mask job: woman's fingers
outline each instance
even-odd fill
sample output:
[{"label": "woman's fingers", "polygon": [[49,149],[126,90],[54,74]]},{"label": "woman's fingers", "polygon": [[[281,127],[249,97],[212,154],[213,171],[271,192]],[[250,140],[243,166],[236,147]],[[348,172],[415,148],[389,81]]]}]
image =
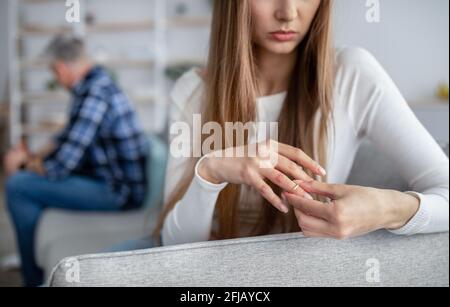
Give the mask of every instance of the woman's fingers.
[{"label": "woman's fingers", "polygon": [[325,176],[327,171],[322,167],[315,161],[300,149],[292,147],[292,146],[280,143],[277,143],[278,149],[278,153],[293,161],[302,166],[310,170],[314,173],[320,176]]},{"label": "woman's fingers", "polygon": [[318,194],[329,198],[335,200],[343,197],[345,192],[345,185],[330,184],[317,181],[310,182],[299,180],[295,180],[295,183],[299,184],[303,189],[309,193]]},{"label": "woman's fingers", "polygon": [[270,203],[276,208],[283,213],[288,213],[289,211],[288,207],[284,204],[282,200],[276,195],[272,189],[260,176],[256,175],[251,179],[252,186]]},{"label": "woman's fingers", "polygon": [[294,212],[300,227],[305,236],[312,237],[326,237],[330,229],[330,225],[325,221],[315,217],[310,216],[299,210],[295,209]]},{"label": "woman's fingers", "polygon": [[314,179],[309,176],[303,169],[302,167],[293,161],[281,155],[278,155],[278,162],[276,166],[276,170],[277,169],[288,175],[289,175],[293,178],[304,181],[313,181]]},{"label": "woman's fingers", "polygon": [[284,192],[283,194],[286,198],[290,205],[291,205],[296,209],[310,216],[313,216],[322,220],[328,221],[331,217],[331,210],[330,206],[321,202],[300,197],[291,193]]},{"label": "woman's fingers", "polygon": [[307,197],[311,199],[314,199],[309,194],[305,192],[302,188],[283,173],[275,169],[261,169],[260,173],[263,177],[268,179],[275,184],[285,191],[292,193],[294,193],[299,196],[302,197]]}]

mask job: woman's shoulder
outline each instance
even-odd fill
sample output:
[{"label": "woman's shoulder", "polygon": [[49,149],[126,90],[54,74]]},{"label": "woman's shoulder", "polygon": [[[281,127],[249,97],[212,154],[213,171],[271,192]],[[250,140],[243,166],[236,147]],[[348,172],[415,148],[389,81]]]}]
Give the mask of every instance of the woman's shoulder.
[{"label": "woman's shoulder", "polygon": [[362,47],[354,46],[348,46],[344,45],[336,48],[336,61],[338,65],[348,65],[354,63],[369,62],[369,63],[375,60],[374,56],[366,49]]},{"label": "woman's shoulder", "polygon": [[335,89],[336,93],[342,98],[345,104],[349,103],[350,96],[367,97],[376,90],[380,92],[393,85],[392,80],[386,71],[372,53],[365,49],[360,47],[349,47],[345,46],[336,49]]},{"label": "woman's shoulder", "polygon": [[361,77],[367,77],[373,80],[385,77],[385,72],[381,65],[372,53],[367,50],[367,49],[360,47],[343,46],[336,48],[336,77],[338,78],[341,76],[350,74],[354,75],[357,74]]},{"label": "woman's shoulder", "polygon": [[334,106],[344,109],[347,114],[353,119],[355,127],[359,130],[362,124],[362,118],[365,118],[369,108],[373,108],[378,98],[393,91],[396,87],[393,81],[374,55],[364,48],[356,47],[348,47],[346,46],[336,49],[335,92]]},{"label": "woman's shoulder", "polygon": [[171,91],[170,97],[173,103],[179,107],[179,108],[184,109],[189,105],[194,109],[198,109],[201,103],[201,99],[203,92],[204,85],[203,70],[199,68],[192,68],[183,74],[175,83]]}]

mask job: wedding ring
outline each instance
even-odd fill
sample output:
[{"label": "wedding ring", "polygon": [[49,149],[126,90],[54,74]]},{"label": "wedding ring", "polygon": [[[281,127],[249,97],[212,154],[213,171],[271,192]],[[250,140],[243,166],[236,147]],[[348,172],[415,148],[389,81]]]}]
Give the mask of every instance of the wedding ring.
[{"label": "wedding ring", "polygon": [[292,192],[294,192],[299,189],[300,186],[297,184],[296,183],[292,190]]}]

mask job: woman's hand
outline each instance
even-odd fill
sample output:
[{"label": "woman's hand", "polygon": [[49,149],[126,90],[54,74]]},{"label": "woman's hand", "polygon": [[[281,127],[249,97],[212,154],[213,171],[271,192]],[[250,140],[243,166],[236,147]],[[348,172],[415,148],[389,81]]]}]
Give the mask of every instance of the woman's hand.
[{"label": "woman's hand", "polygon": [[420,200],[411,195],[395,191],[345,185],[328,184],[315,181],[308,182],[296,181],[306,192],[324,196],[330,200],[329,204],[313,200],[309,200],[288,192],[283,192],[283,196],[294,208],[298,223],[306,237],[326,237],[342,239],[363,235],[381,229],[397,229],[407,224],[410,219],[416,214],[420,204]]},{"label": "woman's hand", "polygon": [[[270,140],[258,144],[256,152],[256,155],[248,155],[249,146],[228,149],[208,155],[208,158],[202,161],[198,168],[199,175],[206,180],[213,183],[218,184],[226,182],[233,184],[244,184],[254,188],[277,209],[284,213],[289,212],[288,208],[265,180],[268,180],[275,184],[285,191],[296,191],[297,195],[313,199],[291,179],[312,180],[304,171],[303,166],[318,175],[326,175],[325,170],[316,162],[299,149]],[[242,158],[237,157],[237,152],[243,152],[248,154]],[[271,161],[275,161],[275,163],[268,163],[268,156]]]}]

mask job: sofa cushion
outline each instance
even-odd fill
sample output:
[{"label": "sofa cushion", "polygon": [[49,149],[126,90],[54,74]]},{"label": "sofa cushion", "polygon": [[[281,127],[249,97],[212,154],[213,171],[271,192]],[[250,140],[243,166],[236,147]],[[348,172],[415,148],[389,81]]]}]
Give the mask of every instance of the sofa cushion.
[{"label": "sofa cushion", "polygon": [[60,210],[49,210],[45,215],[38,229],[36,249],[36,256],[38,265],[43,268],[47,277],[51,274],[51,269],[62,259],[69,256],[101,252],[106,250],[112,246],[119,244],[132,238],[141,238],[151,233],[155,225],[156,218],[159,214],[158,209],[146,209],[142,210],[123,212],[93,213],[76,212],[72,212]]}]

